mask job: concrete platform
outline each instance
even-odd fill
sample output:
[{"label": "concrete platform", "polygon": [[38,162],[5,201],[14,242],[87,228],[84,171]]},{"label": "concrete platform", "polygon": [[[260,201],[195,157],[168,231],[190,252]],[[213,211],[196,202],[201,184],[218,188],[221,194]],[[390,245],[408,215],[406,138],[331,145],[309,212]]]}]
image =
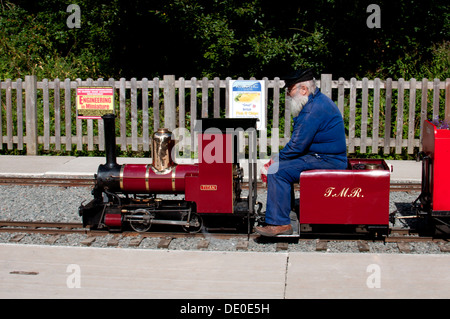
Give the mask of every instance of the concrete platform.
[{"label": "concrete platform", "polygon": [[386,160],[387,164],[392,166],[393,170],[391,174],[391,183],[416,183],[420,184],[422,177],[422,161],[418,162],[414,160]]},{"label": "concrete platform", "polygon": [[[57,176],[80,178],[92,178],[97,171],[99,165],[105,163],[105,157],[84,157],[62,156],[25,156],[3,155],[0,158],[0,176],[9,177],[13,177],[18,176],[22,177],[26,176],[31,177],[59,177]],[[151,163],[151,160],[144,158],[117,158],[118,164],[131,163]]]},{"label": "concrete platform", "polygon": [[[283,298],[285,288],[286,254],[233,253],[217,252],[116,249],[37,246],[27,245],[0,245],[0,298],[157,298],[168,299],[185,298],[192,299],[211,298],[215,299],[252,298],[276,299]],[[11,273],[21,272],[38,273],[31,275]],[[79,289],[75,278],[79,272]]]},{"label": "concrete platform", "polygon": [[0,244],[0,298],[90,298],[213,299],[239,299],[356,298],[450,298],[450,272],[450,255],[378,254],[350,254],[283,252],[264,253],[246,252],[217,252],[154,250],[111,248],[93,248]]},{"label": "concrete platform", "polygon": [[289,266],[287,274],[287,282],[285,298],[355,298],[374,299],[378,298],[389,299],[402,298],[406,299],[415,298],[425,299],[430,298],[441,298],[445,299],[450,297],[450,274],[448,270],[450,266],[450,256],[437,254],[418,255],[408,254],[351,254],[289,253]]},{"label": "concrete platform", "polygon": [[[56,177],[61,176],[75,178],[92,178],[97,171],[98,166],[105,163],[105,157],[85,157],[59,156],[18,156],[2,155],[0,158],[0,177],[8,177],[23,176],[34,177]],[[421,183],[422,163],[414,161],[393,161],[387,160],[387,164],[393,166],[393,171],[391,175],[391,183]],[[151,159],[145,158],[129,158],[119,157],[117,160],[119,164],[132,163],[139,163],[144,164],[151,163]],[[247,164],[243,164],[244,174],[247,174]],[[258,167],[260,167],[267,161],[258,161]]]}]

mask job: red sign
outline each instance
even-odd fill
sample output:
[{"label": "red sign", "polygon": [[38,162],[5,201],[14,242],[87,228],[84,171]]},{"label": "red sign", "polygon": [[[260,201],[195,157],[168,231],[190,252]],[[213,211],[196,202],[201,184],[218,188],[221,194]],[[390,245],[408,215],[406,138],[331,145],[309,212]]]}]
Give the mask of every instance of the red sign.
[{"label": "red sign", "polygon": [[112,87],[77,87],[77,108],[78,118],[83,119],[100,119],[104,114],[114,113],[114,93]]}]

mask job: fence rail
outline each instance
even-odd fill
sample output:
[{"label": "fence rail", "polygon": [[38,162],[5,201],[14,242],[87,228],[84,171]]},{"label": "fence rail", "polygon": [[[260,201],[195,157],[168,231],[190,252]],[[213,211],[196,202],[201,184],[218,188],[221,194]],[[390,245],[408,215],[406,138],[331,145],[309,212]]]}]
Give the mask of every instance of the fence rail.
[{"label": "fence rail", "polygon": [[[115,107],[118,122],[117,141],[122,150],[150,151],[150,137],[153,131],[160,127],[166,127],[172,130],[189,128],[191,133],[189,150],[195,150],[195,141],[193,130],[196,120],[205,117],[227,117],[229,105],[229,94],[228,80],[203,78],[177,79],[172,75],[167,75],[160,79],[125,79],[49,80],[37,81],[36,76],[27,76],[23,79],[0,81],[0,149],[25,149],[28,155],[38,154],[39,146],[44,150],[104,150],[103,124],[101,120],[80,120],[76,118],[75,96],[77,86],[112,86],[115,91]],[[358,80],[354,78],[333,80],[331,74],[322,74],[317,84],[321,91],[335,101],[343,117],[346,128],[348,152],[398,154],[404,150],[409,154],[421,148],[420,139],[424,119],[440,117],[450,121],[450,79],[429,81],[425,79],[419,80],[390,79]],[[292,126],[290,110],[284,107],[284,82],[278,78],[271,79],[263,78],[265,85],[267,129],[258,132],[259,157],[263,158],[289,140]]]}]

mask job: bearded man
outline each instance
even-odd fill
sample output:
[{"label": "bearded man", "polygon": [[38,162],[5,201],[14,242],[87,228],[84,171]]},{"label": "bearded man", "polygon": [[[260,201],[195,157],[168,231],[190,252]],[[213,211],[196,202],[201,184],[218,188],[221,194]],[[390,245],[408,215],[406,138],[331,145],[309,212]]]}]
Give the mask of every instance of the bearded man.
[{"label": "bearded man", "polygon": [[316,169],[345,169],[347,165],[345,130],[342,115],[334,102],[319,91],[316,87],[312,69],[300,69],[283,78],[287,88],[286,107],[290,107],[294,125],[291,139],[279,153],[278,158],[273,159],[267,173],[267,183],[268,189],[265,221],[267,225],[263,227],[255,227],[256,232],[264,236],[275,236],[285,234],[292,234],[293,230],[290,222],[291,198],[291,183],[298,183],[301,171]]}]

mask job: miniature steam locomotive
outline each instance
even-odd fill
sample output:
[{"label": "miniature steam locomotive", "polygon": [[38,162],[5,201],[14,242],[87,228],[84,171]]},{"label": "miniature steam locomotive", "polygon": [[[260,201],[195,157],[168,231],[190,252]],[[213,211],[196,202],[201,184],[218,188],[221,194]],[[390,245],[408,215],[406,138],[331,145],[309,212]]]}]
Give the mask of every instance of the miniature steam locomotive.
[{"label": "miniature steam locomotive", "polygon": [[[254,223],[263,221],[262,204],[257,201],[256,144],[256,119],[200,119],[195,129],[198,134],[198,163],[188,164],[175,164],[170,155],[174,145],[169,130],[161,129],[154,133],[152,145],[152,164],[116,164],[115,115],[109,114],[104,116],[106,163],[99,166],[92,192],[94,199],[86,205],[80,205],[79,212],[85,227],[118,231],[130,227],[135,231],[142,232],[149,230],[152,225],[177,225],[189,232],[199,231],[204,227],[232,225],[236,229],[250,233]],[[298,236],[302,233],[316,232],[323,228],[341,226],[355,232],[368,232],[378,235],[387,234],[389,229],[389,202],[390,170],[384,160],[368,159],[349,159],[347,170],[316,170],[303,172],[300,176],[300,205],[292,204],[291,222],[294,228],[294,234],[285,236]],[[249,137],[248,180],[248,196],[243,196],[242,190],[244,174],[237,157],[237,145],[241,130],[245,131]],[[162,198],[164,194],[179,194],[181,199]]]},{"label": "miniature steam locomotive", "polygon": [[[249,161],[250,180],[249,185],[249,197],[241,197],[243,173],[236,156],[237,139],[239,130],[245,130],[254,135],[256,127],[256,119],[204,119],[198,122],[199,162],[194,164],[175,164],[171,155],[174,144],[171,133],[166,129],[160,129],[153,134],[152,151],[152,164],[133,164],[117,165],[115,150],[115,115],[109,114],[104,116],[106,164],[99,166],[93,191],[94,199],[86,205],[80,206],[79,210],[84,225],[96,229],[106,228],[111,231],[123,229],[128,225],[137,232],[147,231],[152,225],[178,225],[190,232],[199,231],[203,224],[203,219],[222,220],[225,215],[227,221],[248,229],[256,217],[256,208],[262,205],[256,202],[256,160]],[[162,194],[175,194],[184,195],[183,199],[164,199],[158,196]]]}]

